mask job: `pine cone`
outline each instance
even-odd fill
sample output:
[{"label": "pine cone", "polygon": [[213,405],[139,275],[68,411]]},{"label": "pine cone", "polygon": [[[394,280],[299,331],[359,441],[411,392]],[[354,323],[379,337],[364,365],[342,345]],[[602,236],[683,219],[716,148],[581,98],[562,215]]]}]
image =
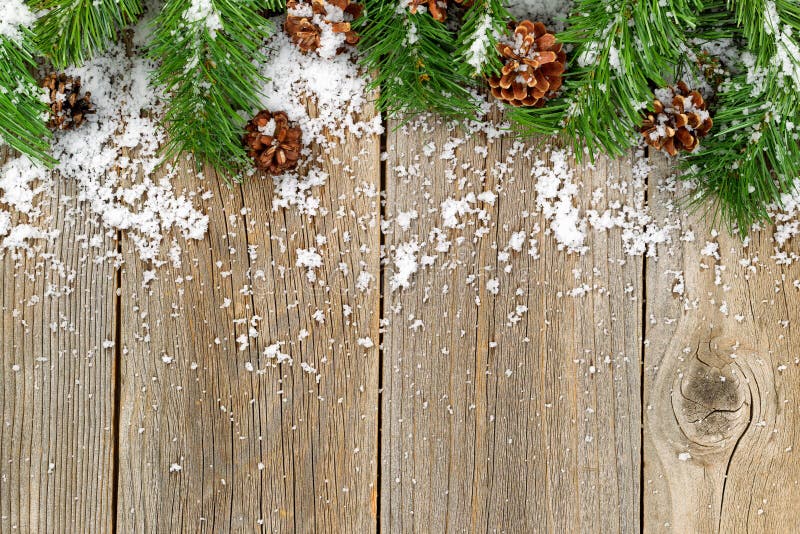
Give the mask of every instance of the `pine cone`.
[{"label": "pine cone", "polygon": [[681,150],[692,152],[698,147],[700,138],[704,137],[712,127],[713,122],[706,108],[706,104],[701,94],[697,91],[690,91],[684,81],[679,81],[677,89],[670,87],[656,91],[653,105],[654,112],[648,112],[640,130],[644,137],[647,144],[657,149],[663,150],[673,157]]},{"label": "pine cone", "polygon": [[[358,44],[359,38],[358,34],[352,30],[351,21],[359,17],[363,10],[363,6],[349,0],[289,0],[287,4],[288,14],[284,25],[284,29],[294,43],[305,53],[319,49],[322,29],[315,19],[329,26],[332,32],[343,34],[345,43],[352,45]],[[328,9],[332,7],[341,10],[341,15],[335,10]],[[292,14],[300,11],[304,14]],[[345,49],[341,48],[336,52],[338,53]]]},{"label": "pine cone", "polygon": [[51,73],[44,79],[42,86],[49,90],[51,116],[47,125],[52,129],[67,130],[79,127],[85,120],[87,115],[97,113],[90,99],[92,93],[88,92],[80,96],[81,81],[79,76],[75,78],[62,74]]},{"label": "pine cone", "polygon": [[[415,14],[423,10],[418,9],[423,5],[429,11],[434,19],[439,22],[445,22],[447,15],[448,0],[410,0],[408,4],[411,13]],[[456,3],[468,7],[474,3],[474,0],[452,0]]]},{"label": "pine cone", "polygon": [[248,151],[248,156],[253,158],[255,166],[261,170],[273,174],[279,174],[296,167],[300,155],[302,130],[298,127],[291,125],[286,112],[279,112],[273,113],[267,110],[261,110],[246,126],[247,134],[243,137],[243,142]]},{"label": "pine cone", "polygon": [[488,81],[493,96],[514,106],[527,106],[540,107],[553,97],[562,84],[562,75],[565,66],[566,56],[561,43],[557,43],[555,36],[547,31],[543,23],[526,20],[518,24],[514,32],[514,41],[499,42],[496,46],[504,65],[499,76],[488,77]]}]

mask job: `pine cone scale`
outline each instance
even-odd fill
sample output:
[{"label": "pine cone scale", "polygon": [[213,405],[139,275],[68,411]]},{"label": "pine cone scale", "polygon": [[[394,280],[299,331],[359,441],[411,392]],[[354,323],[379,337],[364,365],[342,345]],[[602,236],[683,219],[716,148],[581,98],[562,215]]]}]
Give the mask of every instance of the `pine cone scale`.
[{"label": "pine cone scale", "polygon": [[556,40],[554,34],[546,34],[536,39],[535,43],[537,48],[541,50],[551,50],[555,45]]},{"label": "pine cone scale", "polygon": [[[433,19],[439,22],[445,22],[447,18],[448,0],[410,0],[408,3],[409,12],[412,14],[420,13],[426,10],[430,13]],[[474,0],[452,0],[456,3],[465,7],[473,6]]]},{"label": "pine cone scale", "polygon": [[560,75],[563,70],[563,65],[556,62],[551,62],[541,66],[540,70],[543,75],[547,77],[550,81],[555,82],[559,82],[559,86],[561,78]]},{"label": "pine cone scale", "polygon": [[321,29],[306,18],[297,16],[288,15],[284,23],[284,29],[290,36],[292,40],[304,53],[319,48],[321,39]]},{"label": "pine cone scale", "polygon": [[547,64],[552,64],[557,60],[557,56],[556,52],[552,51],[539,52],[539,53],[535,59],[536,63],[535,67],[539,67],[540,65]]}]

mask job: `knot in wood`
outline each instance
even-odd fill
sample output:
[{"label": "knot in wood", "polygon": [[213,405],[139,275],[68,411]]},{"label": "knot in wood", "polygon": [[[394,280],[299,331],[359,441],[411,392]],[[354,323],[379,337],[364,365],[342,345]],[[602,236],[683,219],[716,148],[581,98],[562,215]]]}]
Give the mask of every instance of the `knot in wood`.
[{"label": "knot in wood", "polygon": [[742,435],[750,423],[752,397],[747,377],[736,360],[744,356],[744,352],[728,341],[721,339],[701,342],[687,361],[687,365],[677,378],[673,388],[672,397],[673,412],[683,433],[694,444],[700,446],[697,452],[709,454],[723,451],[735,445],[736,440]]}]

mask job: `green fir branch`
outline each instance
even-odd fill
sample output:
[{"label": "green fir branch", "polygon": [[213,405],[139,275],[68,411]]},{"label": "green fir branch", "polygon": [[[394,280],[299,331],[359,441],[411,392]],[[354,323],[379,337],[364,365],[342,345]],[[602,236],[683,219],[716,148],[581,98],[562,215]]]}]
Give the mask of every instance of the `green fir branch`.
[{"label": "green fir branch", "polygon": [[35,25],[36,40],[40,50],[48,56],[57,68],[63,68],[69,65],[79,65],[107,49],[109,43],[115,40],[120,29],[136,21],[142,12],[142,0],[31,0],[30,3],[34,9],[43,13]]},{"label": "green fir branch", "polygon": [[154,23],[155,32],[148,54],[160,63],[152,80],[169,95],[164,121],[169,137],[164,149],[165,158],[170,158],[182,152],[190,152],[226,175],[233,174],[249,162],[242,141],[244,122],[241,112],[248,114],[259,106],[259,86],[264,80],[256,66],[266,60],[260,50],[263,40],[273,33],[273,24],[258,13],[263,10],[280,8],[284,2],[261,0],[210,0],[214,10],[209,17],[197,20],[196,0],[168,0]]},{"label": "green fir branch", "polygon": [[489,76],[499,73],[502,67],[502,63],[496,49],[499,37],[508,33],[508,22],[511,18],[505,6],[505,0],[476,0],[464,15],[461,27],[457,36],[456,55],[460,71],[464,76]]},{"label": "green fir branch", "polygon": [[769,220],[769,205],[780,204],[781,194],[792,192],[800,172],[800,102],[796,96],[800,88],[800,56],[798,47],[800,32],[800,5],[783,0],[734,0],[728,2],[746,38],[750,55],[745,57],[744,70],[723,85],[718,97],[714,129],[709,137],[704,139],[700,150],[686,157],[684,178],[694,180],[699,188],[694,202],[700,202],[710,198],[730,229],[736,228],[744,237],[752,224]]},{"label": "green fir branch", "polygon": [[12,40],[9,36],[0,36],[0,142],[4,142],[13,148],[48,166],[52,166],[56,161],[48,155],[50,146],[49,141],[51,134],[46,124],[49,108],[44,99],[43,92],[31,74],[32,70],[35,66],[33,36],[28,28],[20,28],[20,38]]},{"label": "green fir branch", "polygon": [[592,159],[597,152],[604,152],[615,156],[624,154],[636,141],[635,130],[641,124],[643,109],[652,104],[652,87],[665,85],[667,79],[672,78],[687,49],[685,29],[694,27],[699,3],[693,0],[629,0],[615,1],[581,0],[567,23],[568,29],[557,37],[564,42],[574,46],[565,78],[564,91],[567,107],[564,119],[564,130],[575,143],[576,152],[579,156],[585,147]]},{"label": "green fir branch", "polygon": [[476,102],[469,90],[473,82],[458,66],[455,37],[445,25],[433,19],[428,12],[412,14],[400,1],[366,0],[364,13],[355,24],[360,35],[359,47],[363,54],[362,65],[375,75],[370,86],[380,90],[377,105],[380,110],[392,116],[409,116],[428,111],[432,111],[451,118],[465,119],[475,115]]}]

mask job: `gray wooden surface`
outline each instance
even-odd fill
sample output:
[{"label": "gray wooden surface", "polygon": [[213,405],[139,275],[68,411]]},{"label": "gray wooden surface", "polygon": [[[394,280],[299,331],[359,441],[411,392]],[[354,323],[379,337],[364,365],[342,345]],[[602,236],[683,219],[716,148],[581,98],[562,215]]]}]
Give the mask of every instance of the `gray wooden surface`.
[{"label": "gray wooden surface", "polygon": [[[593,235],[593,253],[583,256],[559,253],[553,239],[538,234],[540,259],[512,250],[513,262],[497,261],[513,232],[548,226],[543,217],[537,215],[530,184],[531,162],[520,155],[513,159],[512,170],[499,180],[491,170],[496,161],[505,160],[513,140],[496,140],[484,159],[473,148],[488,144],[480,134],[457,148],[455,165],[435,157],[420,165],[417,177],[387,179],[387,218],[413,209],[422,214],[449,198],[460,198],[470,192],[503,190],[494,205],[482,203],[486,213],[469,216],[463,221],[467,230],[451,231],[450,239],[465,233],[467,240],[453,245],[445,260],[417,275],[413,288],[396,293],[385,283],[384,315],[392,321],[384,336],[382,523],[386,532],[492,532],[496,531],[589,532],[637,531],[639,526],[640,378],[642,260],[624,261],[618,233]],[[410,166],[429,139],[397,130],[389,136],[389,168]],[[630,180],[630,170],[620,163],[603,161],[595,169],[580,176],[588,195],[598,187],[605,188],[608,175]],[[407,232],[397,229],[386,238],[388,248],[415,238],[426,242],[434,227],[443,225],[436,217],[419,217]],[[575,299],[563,295],[577,285],[574,269],[590,273],[596,268],[593,281],[609,291]],[[462,135],[440,127],[430,134],[437,144]],[[521,305],[529,310],[511,327],[508,318]],[[487,290],[487,280],[499,280],[497,295]],[[462,177],[478,184],[465,190]],[[412,329],[411,316],[424,326]],[[456,176],[447,181],[449,164]],[[510,263],[514,268],[507,274],[503,267]]]},{"label": "gray wooden surface", "polygon": [[[116,327],[116,274],[112,264],[87,262],[91,238],[101,239],[102,248],[114,250],[116,244],[88,219],[88,209],[78,206],[76,185],[55,179],[53,200],[43,208],[61,236],[55,240],[36,240],[34,246],[41,248],[35,260],[18,251],[7,251],[0,260],[0,415],[0,531],[29,533],[46,532],[90,533],[111,530],[113,516],[115,419],[117,412],[113,396],[119,385],[113,373],[118,354],[104,342],[113,340]],[[26,223],[24,216],[15,216],[14,223]],[[0,163],[8,156],[0,147]]]},{"label": "gray wooden surface", "polygon": [[[702,212],[688,218],[695,241],[682,243],[674,255],[663,255],[647,263],[647,340],[644,365],[644,475],[644,515],[649,532],[793,532],[800,528],[800,510],[792,504],[800,483],[800,466],[795,457],[795,437],[800,427],[797,405],[800,388],[800,338],[795,330],[800,314],[800,295],[794,283],[800,276],[798,265],[787,267],[775,264],[769,232],[755,233],[747,246],[727,234],[713,235],[702,220]],[[651,186],[652,205],[663,208],[676,199],[672,193]],[[671,291],[675,280],[671,272],[682,272],[687,290],[680,298]],[[718,243],[720,259],[700,254],[706,243]],[[659,158],[659,173],[666,177],[671,171],[663,158]]]},{"label": "gray wooden surface", "polygon": [[[756,233],[747,247],[726,234],[712,235],[701,214],[685,215],[695,239],[661,247],[658,259],[626,256],[618,231],[589,233],[590,251],[583,256],[559,251],[536,207],[529,177],[533,159],[550,157],[536,148],[523,157],[510,139],[489,141],[479,132],[454,148],[458,163],[421,155],[431,141],[439,148],[464,135],[432,123],[424,130],[405,130],[390,122],[385,137],[354,138],[320,158],[330,175],[320,192],[323,209],[315,218],[272,207],[274,182],[259,177],[230,189],[210,172],[202,185],[215,195],[196,201],[211,218],[206,240],[185,244],[178,263],[161,266],[147,285],[141,283],[152,266],[140,262],[127,235],[109,236],[85,218],[68,183],[58,182],[52,225],[62,237],[45,245],[49,260],[2,257],[0,339],[0,532],[788,532],[800,528],[800,514],[793,502],[800,475],[795,455],[800,391],[797,268],[776,265],[768,232]],[[423,254],[436,255],[440,203],[470,192],[502,191],[495,203],[475,202],[482,211],[461,217],[464,228],[440,234],[452,247],[418,272],[409,288],[392,291],[395,248],[416,240]],[[614,185],[629,180],[637,155],[577,171],[583,209],[590,205],[593,191],[630,203],[633,192]],[[647,192],[658,217],[677,217],[666,209],[677,195],[658,184],[671,170],[661,157]],[[81,261],[82,244],[95,235],[123,254],[124,266]],[[324,260],[313,283],[296,264],[297,249],[318,248]],[[512,233],[524,230],[538,241],[538,257],[507,248]],[[381,272],[381,245],[385,247],[383,274],[363,291],[355,289],[359,271]],[[276,343],[294,362],[278,364],[264,352]],[[197,191],[197,180],[181,170],[176,188]],[[700,254],[706,242],[718,242],[722,260]],[[395,218],[411,209],[419,213],[404,230]],[[672,292],[678,271],[685,278],[686,293]],[[567,294],[584,283],[589,289],[583,297]],[[500,161],[509,163],[508,173],[491,172]],[[303,362],[318,370],[321,378],[302,369]]]}]

